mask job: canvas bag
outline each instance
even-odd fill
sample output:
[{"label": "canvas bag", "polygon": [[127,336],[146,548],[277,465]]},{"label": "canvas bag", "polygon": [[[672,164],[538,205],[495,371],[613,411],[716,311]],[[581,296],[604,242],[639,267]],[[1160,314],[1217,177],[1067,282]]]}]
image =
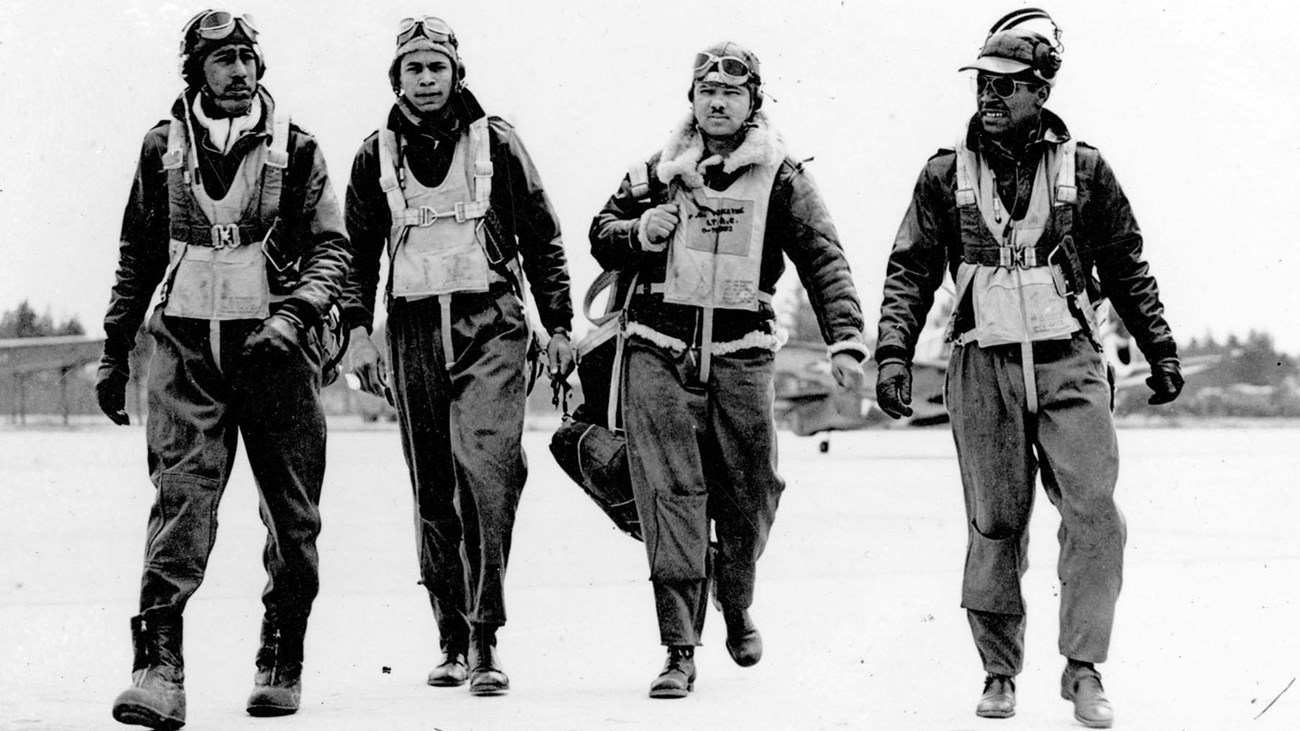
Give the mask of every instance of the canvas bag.
[{"label": "canvas bag", "polygon": [[[622,531],[639,540],[642,536],[627,463],[626,442],[622,426],[619,392],[623,356],[625,309],[635,285],[636,275],[628,276],[605,270],[594,281],[584,299],[584,315],[598,327],[576,344],[577,370],[585,401],[571,414],[566,413],[550,444],[550,450],[560,466]],[[590,312],[594,300],[606,289],[610,291],[606,313],[594,318]]]}]

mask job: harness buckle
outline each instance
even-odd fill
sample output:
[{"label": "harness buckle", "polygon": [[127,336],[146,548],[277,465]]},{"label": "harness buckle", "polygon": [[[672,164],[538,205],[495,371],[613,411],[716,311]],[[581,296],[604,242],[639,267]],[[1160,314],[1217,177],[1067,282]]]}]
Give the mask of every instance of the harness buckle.
[{"label": "harness buckle", "polygon": [[220,224],[212,225],[211,232],[212,245],[214,249],[233,248],[238,248],[241,244],[239,226],[234,223],[222,225]]},{"label": "harness buckle", "polygon": [[1015,248],[1004,246],[999,248],[999,266],[1007,269],[1020,268],[1025,269],[1038,267],[1036,248],[1031,247]]},{"label": "harness buckle", "polygon": [[464,202],[456,202],[454,205],[454,212],[455,218],[458,223],[464,223],[467,219]]},{"label": "harness buckle", "polygon": [[420,206],[419,211],[419,221],[416,225],[423,227],[430,226],[438,220],[446,215],[438,212],[430,206]]}]

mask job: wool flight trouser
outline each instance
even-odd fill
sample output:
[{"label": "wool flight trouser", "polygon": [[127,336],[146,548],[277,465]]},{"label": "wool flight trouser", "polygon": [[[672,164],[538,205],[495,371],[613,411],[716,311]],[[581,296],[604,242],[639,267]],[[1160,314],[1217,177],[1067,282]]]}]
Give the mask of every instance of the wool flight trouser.
[{"label": "wool flight trouser", "polygon": [[504,580],[517,507],[528,471],[521,443],[525,408],[527,331],[520,300],[511,290],[494,288],[493,292],[452,294],[450,340],[454,357],[446,359],[440,296],[413,301],[394,300],[389,309],[388,332],[393,384],[401,426],[402,442],[414,493],[418,561],[444,648],[451,643],[462,651],[468,642],[470,623],[498,626],[505,623]]},{"label": "wool flight trouser", "polygon": [[1113,498],[1118,474],[1118,448],[1110,409],[1111,389],[1102,358],[1087,336],[1078,332],[1070,339],[1037,342],[1033,347],[1038,414],[1027,413],[1019,345],[982,348],[972,344],[954,346],[947,381],[947,401],[964,489],[969,541],[961,596],[986,672],[1014,676],[1023,668],[1025,606],[1019,582],[1027,569],[1028,523],[1034,500],[1036,474],[1040,469],[1045,492],[1060,513],[1058,574],[1061,588],[1059,650],[1067,658],[1091,662],[1106,661],[1122,574],[1122,557],[1126,536],[1125,521]]},{"label": "wool flight trouser", "polygon": [[321,527],[319,505],[325,465],[326,423],[320,400],[320,346],[315,331],[303,332],[301,345],[288,354],[249,359],[241,354],[246,337],[260,325],[259,319],[224,322],[214,331],[209,321],[165,316],[158,308],[148,325],[156,346],[149,366],[147,436],[149,472],[157,490],[148,523],[140,607],[142,613],[180,613],[201,583],[216,536],[218,505],[228,482],[241,433],[260,498],[260,516],[268,531],[262,560],[269,577],[262,596],[268,622],[278,626],[302,627],[319,589],[317,540]]},{"label": "wool flight trouser", "polygon": [[[784,486],[776,470],[776,435],[773,412],[773,353],[755,349],[713,357],[707,385],[697,383],[697,362],[690,351],[678,354],[634,338],[628,341],[623,393],[630,474],[648,557],[662,645],[700,645],[707,602],[711,568],[719,603],[725,608],[743,609],[752,605],[757,562],[765,547]],[[716,535],[716,551],[710,551],[710,520]]]}]

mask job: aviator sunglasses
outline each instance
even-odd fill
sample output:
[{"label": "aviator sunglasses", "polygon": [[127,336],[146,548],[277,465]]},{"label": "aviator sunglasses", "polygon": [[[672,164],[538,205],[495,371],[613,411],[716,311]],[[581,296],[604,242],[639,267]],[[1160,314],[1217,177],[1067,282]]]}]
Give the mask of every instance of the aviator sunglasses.
[{"label": "aviator sunglasses", "polygon": [[974,87],[976,94],[983,94],[985,90],[991,88],[993,93],[997,96],[1004,99],[1014,95],[1017,86],[1035,86],[1033,83],[1014,79],[1008,76],[977,74],[974,79]]}]

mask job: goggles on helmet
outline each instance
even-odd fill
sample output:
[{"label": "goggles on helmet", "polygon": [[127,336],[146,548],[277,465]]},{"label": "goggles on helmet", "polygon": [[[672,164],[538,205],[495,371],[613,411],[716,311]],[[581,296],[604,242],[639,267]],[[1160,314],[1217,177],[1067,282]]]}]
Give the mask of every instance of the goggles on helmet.
[{"label": "goggles on helmet", "polygon": [[400,46],[421,33],[427,38],[435,42],[454,42],[454,34],[448,24],[441,19],[433,16],[424,16],[420,18],[405,18],[400,21],[397,42]]},{"label": "goggles on helmet", "polygon": [[716,68],[723,82],[734,85],[742,85],[750,80],[751,72],[749,64],[742,59],[734,56],[717,56],[713,54],[702,52],[696,55],[694,63],[694,78],[698,80],[703,79],[712,69]]},{"label": "goggles on helmet", "polygon": [[210,11],[198,20],[196,31],[199,37],[208,40],[220,40],[228,37],[238,28],[250,41],[256,37],[257,31],[252,15],[247,14],[236,16],[227,11]]},{"label": "goggles on helmet", "polygon": [[991,89],[996,96],[1005,99],[1013,95],[1017,86],[1037,86],[1035,83],[1016,79],[1003,75],[988,75],[980,73],[974,77],[973,84],[976,95],[983,94],[986,89]]}]

